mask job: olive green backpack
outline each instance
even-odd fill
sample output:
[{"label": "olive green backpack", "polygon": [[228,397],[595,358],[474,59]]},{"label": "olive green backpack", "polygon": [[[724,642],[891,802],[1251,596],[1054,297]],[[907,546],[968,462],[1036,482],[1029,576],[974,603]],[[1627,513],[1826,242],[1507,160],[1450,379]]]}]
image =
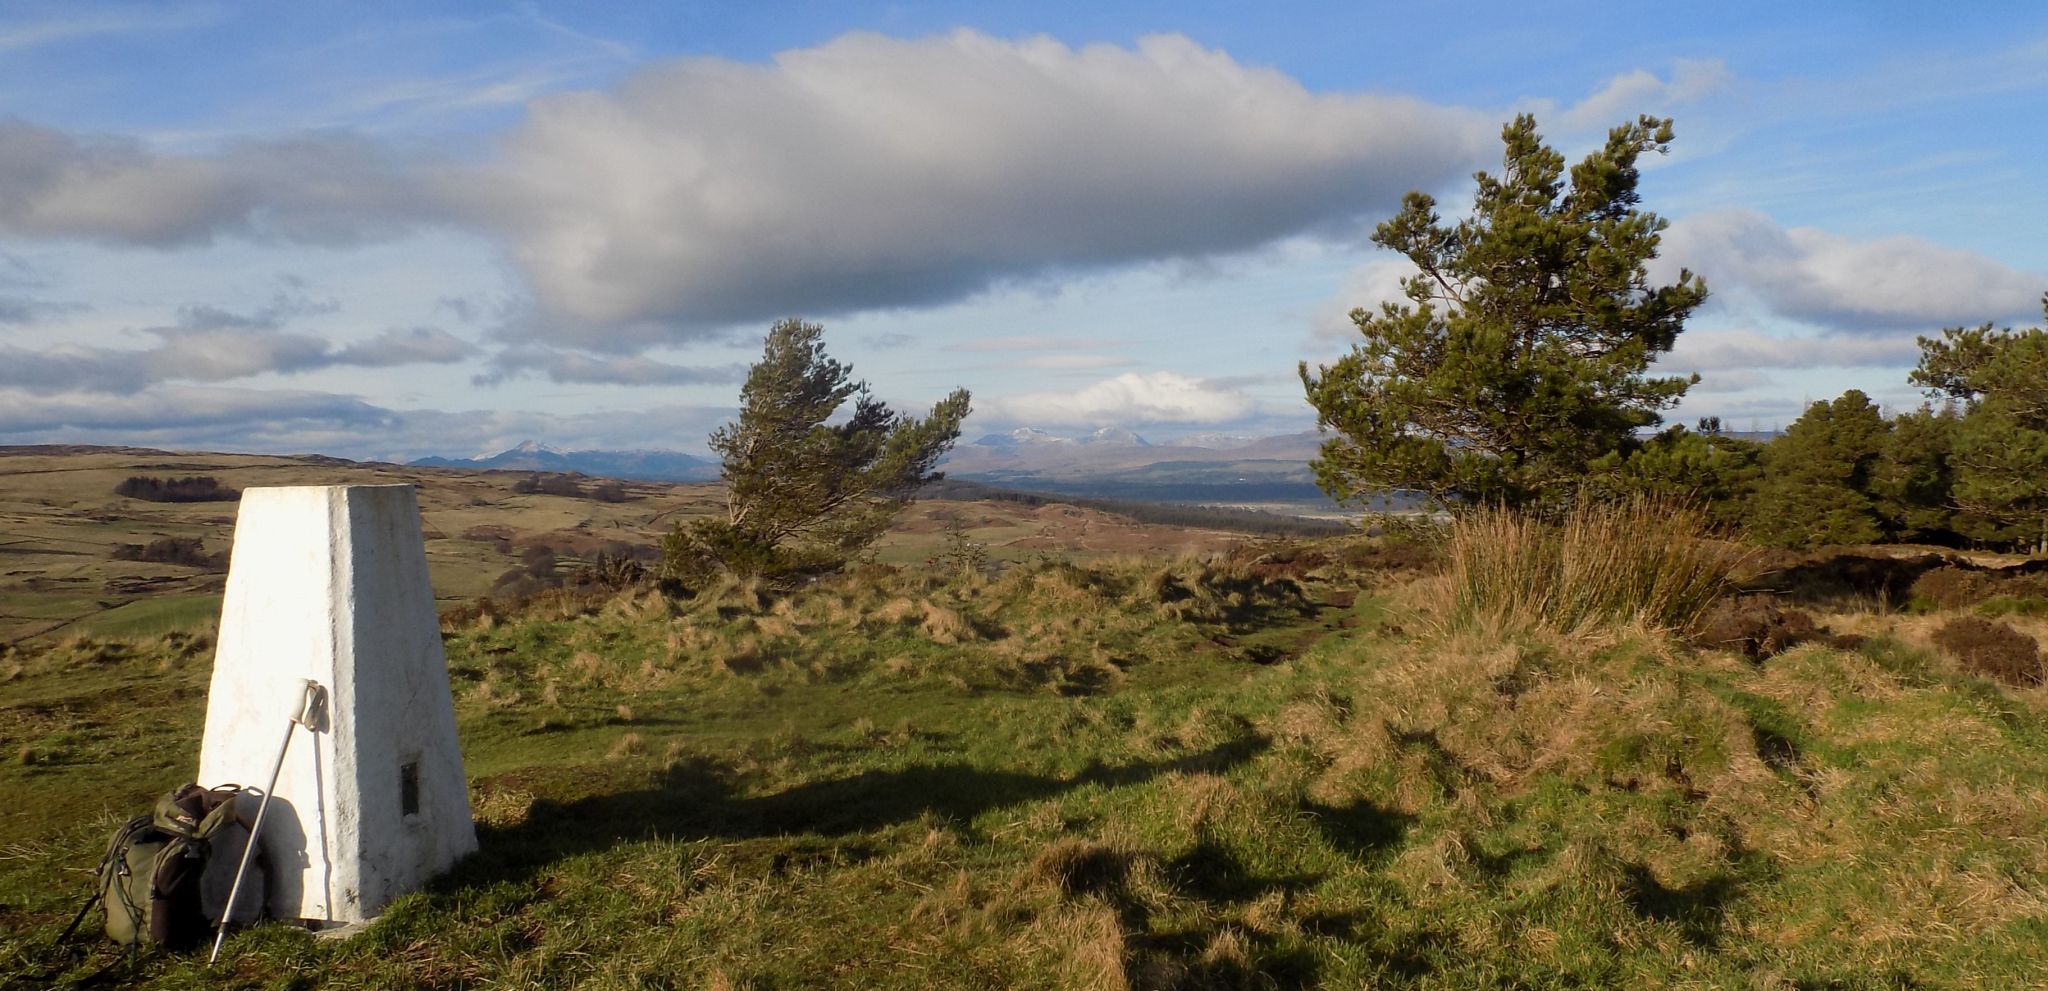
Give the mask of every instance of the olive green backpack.
[{"label": "olive green backpack", "polygon": [[189,783],[161,798],[152,813],[135,817],[114,833],[96,872],[98,889],[74,921],[73,927],[95,900],[104,908],[106,936],[129,947],[148,941],[172,949],[190,949],[203,941],[211,927],[201,904],[201,881],[215,834],[235,819],[239,788],[231,784],[210,790]]}]

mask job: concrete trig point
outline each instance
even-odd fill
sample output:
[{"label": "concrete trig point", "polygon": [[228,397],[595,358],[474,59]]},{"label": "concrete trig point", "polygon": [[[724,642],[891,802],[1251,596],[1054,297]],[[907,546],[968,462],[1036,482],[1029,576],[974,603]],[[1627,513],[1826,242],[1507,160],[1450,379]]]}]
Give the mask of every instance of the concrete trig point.
[{"label": "concrete trig point", "polygon": [[269,860],[268,911],[272,917],[327,923],[362,922],[477,847],[414,489],[409,485],[250,488],[241,499],[209,698],[198,780],[209,786],[232,782],[259,789],[267,779],[307,678],[327,689],[326,712],[310,731],[295,728],[259,840]]}]

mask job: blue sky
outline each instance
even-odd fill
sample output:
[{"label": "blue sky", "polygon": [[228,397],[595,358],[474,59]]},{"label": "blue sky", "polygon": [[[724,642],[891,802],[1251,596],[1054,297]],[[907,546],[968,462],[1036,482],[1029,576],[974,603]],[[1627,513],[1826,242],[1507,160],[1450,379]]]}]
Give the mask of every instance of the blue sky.
[{"label": "blue sky", "polygon": [[1292,432],[1312,425],[1293,367],[1336,357],[1355,336],[1343,314],[1394,294],[1403,265],[1366,240],[1407,189],[1425,188],[1458,210],[1475,170],[1497,164],[1500,124],[1532,111],[1553,143],[1575,157],[1639,112],[1675,117],[1678,141],[1645,169],[1644,205],[1672,222],[1656,272],[1700,271],[1714,293],[1661,367],[1703,375],[1675,419],[1717,414],[1735,428],[1782,426],[1807,403],[1858,386],[1895,409],[1920,401],[1905,381],[1917,335],[1964,323],[2038,324],[2048,279],[2048,9],[2030,4],[1419,4],[1084,4],[10,4],[0,7],[0,444],[71,442],[396,458],[495,451],[530,437],[568,448],[703,448],[769,322],[793,314],[826,324],[828,347],[892,402],[915,408],[962,384],[977,397],[969,432],[1128,426],[1152,438]]}]

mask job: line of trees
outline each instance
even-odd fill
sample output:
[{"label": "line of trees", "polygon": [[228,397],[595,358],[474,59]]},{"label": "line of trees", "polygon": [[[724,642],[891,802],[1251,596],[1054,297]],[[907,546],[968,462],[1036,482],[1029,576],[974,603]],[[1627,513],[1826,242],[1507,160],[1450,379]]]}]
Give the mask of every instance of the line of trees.
[{"label": "line of trees", "polygon": [[239,490],[221,484],[217,478],[210,476],[196,476],[167,478],[152,476],[131,476],[116,485],[114,492],[119,496],[154,502],[172,503],[239,500]]},{"label": "line of trees", "polygon": [[587,487],[583,483],[583,476],[575,474],[545,473],[534,473],[514,483],[513,492],[520,494],[541,494],[590,499],[607,503],[622,503],[628,501],[629,495],[623,483],[613,480],[600,481]]},{"label": "line of trees", "polygon": [[1704,281],[1684,270],[1671,285],[1652,285],[1646,271],[1667,222],[1640,207],[1638,158],[1669,149],[1671,120],[1646,117],[1614,129],[1605,144],[1566,173],[1563,157],[1543,144],[1532,117],[1524,115],[1503,129],[1503,171],[1479,174],[1472,213],[1454,225],[1442,222],[1429,195],[1410,193],[1400,213],[1375,229],[1374,242],[1405,254],[1419,272],[1402,283],[1408,301],[1351,313],[1362,339],[1339,362],[1299,372],[1327,439],[1314,466],[1320,486],[1341,503],[1400,488],[1424,494],[1440,506],[1487,504],[1555,514],[1578,502],[1646,492],[1693,498],[1761,542],[1783,546],[1899,541],[2022,547],[2048,554],[2048,329],[1951,328],[1920,341],[1921,361],[1911,377],[1933,400],[1921,409],[1888,418],[1858,389],[1813,406],[1768,445],[1726,436],[1712,420],[1645,436],[1698,378],[1649,375],[1655,357],[1670,351],[1685,319],[1708,295]]}]

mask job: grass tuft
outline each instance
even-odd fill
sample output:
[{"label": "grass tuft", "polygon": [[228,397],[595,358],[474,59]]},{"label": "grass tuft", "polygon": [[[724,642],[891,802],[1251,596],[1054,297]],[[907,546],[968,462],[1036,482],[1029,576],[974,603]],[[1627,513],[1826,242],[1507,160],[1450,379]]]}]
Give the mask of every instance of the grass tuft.
[{"label": "grass tuft", "polygon": [[1544,628],[1564,633],[1639,625],[1664,632],[1690,629],[1714,601],[1751,576],[1751,555],[1745,548],[1712,539],[1706,514],[1690,505],[1639,497],[1619,504],[1583,504],[1555,523],[1529,514],[1494,508],[1470,511],[1454,521],[1446,548],[1446,572],[1451,588],[1448,608],[1451,624],[1510,629]]}]

